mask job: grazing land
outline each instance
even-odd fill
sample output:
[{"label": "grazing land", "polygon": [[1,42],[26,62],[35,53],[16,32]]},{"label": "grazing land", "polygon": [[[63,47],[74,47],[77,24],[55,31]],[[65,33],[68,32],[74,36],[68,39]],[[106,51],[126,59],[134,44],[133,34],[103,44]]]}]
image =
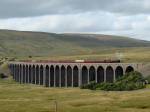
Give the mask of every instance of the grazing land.
[{"label": "grazing land", "polygon": [[68,56],[64,55],[59,56],[39,57],[31,57],[33,58],[21,57],[17,59],[39,60],[74,60],[78,59],[83,60],[102,60],[106,59],[107,60],[111,59],[113,60],[117,59],[121,59],[122,62],[143,62],[141,63],[146,62],[144,63],[149,62],[150,62],[150,47],[136,47],[132,48],[120,48],[122,49],[117,48],[111,49],[111,48],[106,50],[102,50],[101,52],[85,54],[83,55],[79,54],[81,55],[72,55]]},{"label": "grazing land", "polygon": [[112,35],[92,34],[58,34],[54,33],[34,32],[13,31],[9,30],[0,30],[0,57],[6,57],[18,59],[30,59],[32,60],[37,59],[41,60],[45,59],[56,60],[71,60],[80,59],[95,60],[114,59],[118,59],[118,58],[125,62],[146,62],[150,61],[150,42],[148,41],[134,39],[126,37],[116,36]]},{"label": "grazing land", "polygon": [[150,90],[149,84],[146,89],[138,90],[137,91],[113,92],[100,91],[82,90],[78,88],[46,88],[39,86],[26,84],[28,85],[19,84],[10,79],[7,80],[0,80],[0,111],[5,112],[55,112],[55,101],[57,101],[58,108],[58,112],[104,112],[102,111],[109,112],[149,112],[150,110]]}]

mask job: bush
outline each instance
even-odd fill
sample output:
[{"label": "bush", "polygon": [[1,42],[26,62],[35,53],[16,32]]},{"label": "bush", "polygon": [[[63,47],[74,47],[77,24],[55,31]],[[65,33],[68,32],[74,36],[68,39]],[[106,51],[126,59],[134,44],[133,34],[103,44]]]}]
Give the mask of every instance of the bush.
[{"label": "bush", "polygon": [[0,73],[0,79],[7,78],[7,76],[6,76],[2,73]]},{"label": "bush", "polygon": [[81,89],[86,89],[97,90],[95,89],[110,91],[124,91],[135,90],[145,88],[145,80],[141,73],[134,71],[136,72],[131,72],[126,74],[118,79],[117,79],[115,83],[103,83],[97,84],[99,83],[92,82],[89,84],[83,85],[82,84]]},{"label": "bush", "polygon": [[96,88],[97,83],[94,81],[92,82],[88,83],[90,84],[85,84],[80,86],[81,89],[88,89],[95,90]]}]

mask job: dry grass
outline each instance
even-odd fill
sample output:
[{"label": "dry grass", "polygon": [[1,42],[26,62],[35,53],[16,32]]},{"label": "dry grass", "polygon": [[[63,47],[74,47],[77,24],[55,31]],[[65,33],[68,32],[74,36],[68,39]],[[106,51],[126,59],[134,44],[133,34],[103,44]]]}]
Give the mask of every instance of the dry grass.
[{"label": "dry grass", "polygon": [[[84,56],[83,54],[77,55],[66,55],[58,56],[60,55],[55,56],[43,57],[34,57],[29,59],[32,60],[75,60],[79,59],[88,60],[97,60],[112,59],[112,60],[115,59],[120,59],[124,62],[150,62],[150,47],[141,47],[137,48],[127,48],[115,49],[117,48],[107,49],[106,51],[106,49],[100,52],[91,52],[93,51],[85,53],[84,52]],[[30,58],[23,57],[25,58],[21,57],[18,59],[28,59]],[[119,56],[118,57],[118,53],[120,53],[121,56]]]},{"label": "dry grass", "polygon": [[55,108],[54,102],[57,101],[58,105],[58,112],[149,112],[150,110],[150,90],[148,86],[146,89],[136,91],[116,92],[95,91],[87,90],[81,90],[78,88],[45,88],[40,86],[32,85],[23,85],[17,84],[13,81],[10,79],[8,80],[0,80],[0,111],[3,112],[54,112]]}]

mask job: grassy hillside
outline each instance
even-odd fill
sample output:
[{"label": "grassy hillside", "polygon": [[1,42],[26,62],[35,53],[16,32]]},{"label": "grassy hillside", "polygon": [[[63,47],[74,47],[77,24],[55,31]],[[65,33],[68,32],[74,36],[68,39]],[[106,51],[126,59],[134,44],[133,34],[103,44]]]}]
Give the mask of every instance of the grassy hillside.
[{"label": "grassy hillside", "polygon": [[98,91],[85,90],[81,90],[78,88],[45,88],[35,85],[21,85],[11,80],[0,80],[0,111],[3,112],[55,112],[55,101],[57,101],[58,107],[58,112],[149,112],[150,110],[150,90],[148,86],[146,89],[139,90],[137,91],[115,92]]},{"label": "grassy hillside", "polygon": [[[125,60],[131,61],[126,53],[130,53],[128,54],[131,55],[138,53],[145,52],[148,54],[145,61],[149,60],[150,50],[150,42],[146,41],[140,40],[124,37],[106,35],[92,34],[57,34],[53,33],[33,32],[26,32],[16,31],[4,30],[0,30],[0,56],[17,57],[21,58],[21,59],[25,58],[25,60],[28,56],[32,56],[37,58],[35,59],[43,59],[44,56],[47,59],[92,59],[92,60],[96,59],[100,59],[115,58],[117,52],[121,52],[124,56]],[[141,60],[140,57],[136,60]],[[137,58],[132,58],[135,59]]]}]

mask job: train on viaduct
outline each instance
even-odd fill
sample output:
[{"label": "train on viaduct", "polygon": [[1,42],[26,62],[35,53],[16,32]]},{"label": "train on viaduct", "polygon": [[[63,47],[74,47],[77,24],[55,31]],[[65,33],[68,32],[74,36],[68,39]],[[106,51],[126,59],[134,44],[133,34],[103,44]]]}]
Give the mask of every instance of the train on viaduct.
[{"label": "train on viaduct", "polygon": [[108,82],[112,83],[113,82],[119,77],[123,76],[125,73],[133,71],[137,71],[139,70],[141,65],[136,63],[121,63],[117,61],[108,61],[110,62],[105,61],[101,62],[102,61],[85,61],[79,60],[81,61],[56,61],[58,62],[50,61],[45,61],[47,62],[42,61],[38,62],[26,61],[13,62],[9,62],[9,67],[14,80],[20,83],[28,83],[46,86],[47,87],[78,87],[82,85],[83,84],[87,84],[91,82],[92,81],[94,81],[98,83],[104,82]]}]

